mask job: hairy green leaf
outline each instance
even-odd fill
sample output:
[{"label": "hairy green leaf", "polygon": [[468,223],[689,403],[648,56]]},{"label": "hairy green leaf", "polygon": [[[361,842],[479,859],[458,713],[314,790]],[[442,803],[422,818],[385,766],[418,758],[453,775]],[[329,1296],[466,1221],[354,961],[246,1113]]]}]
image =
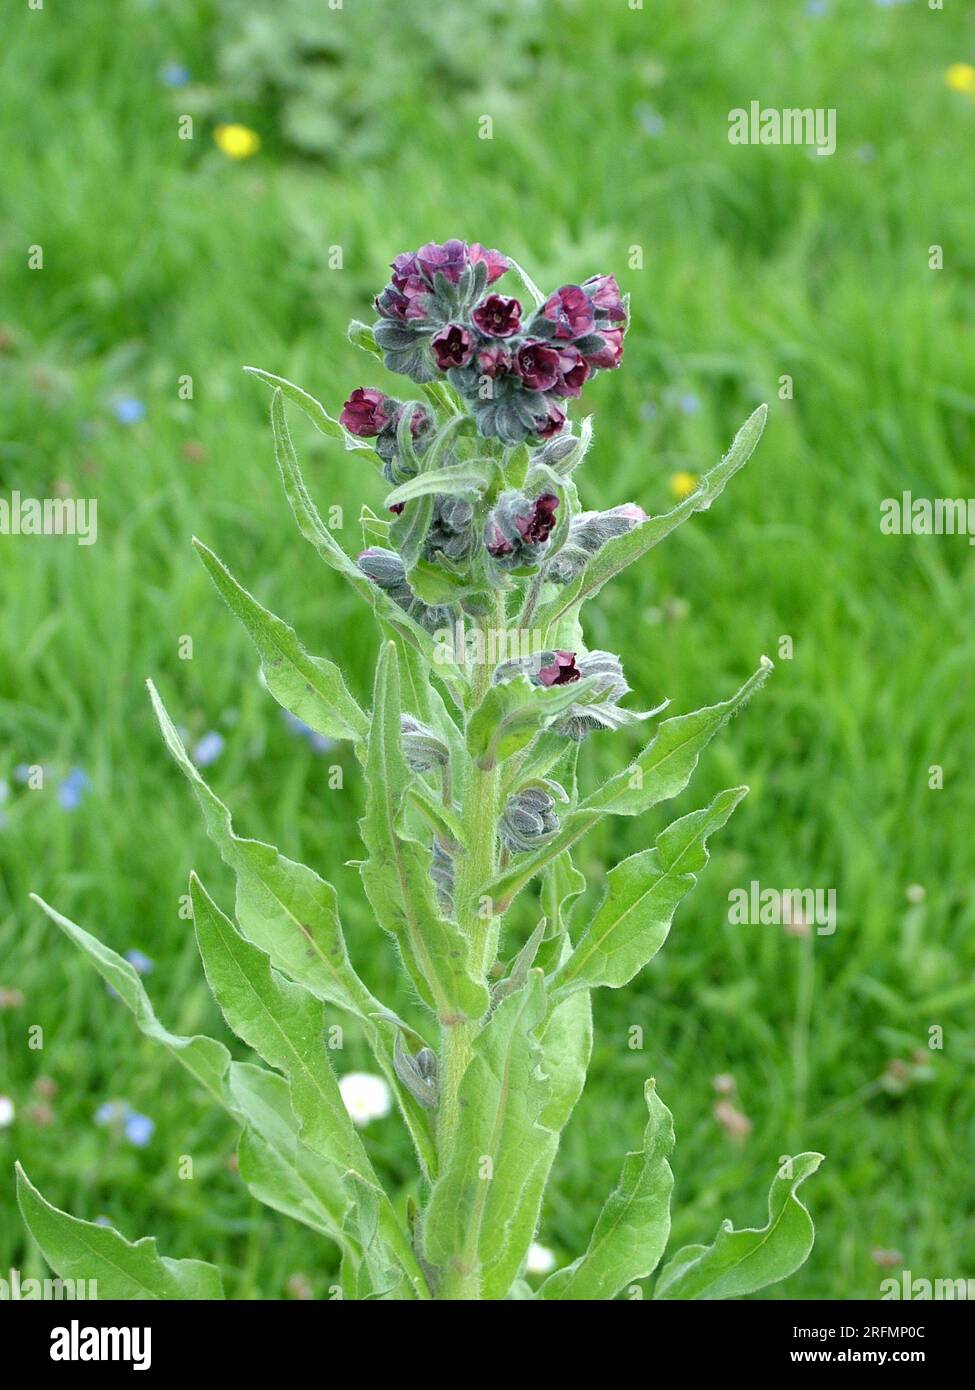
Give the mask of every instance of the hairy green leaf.
[{"label": "hairy green leaf", "polygon": [[590,677],[565,685],[545,686],[533,684],[527,675],[522,674],[490,686],[482,701],[469,720],[467,738],[469,752],[480,768],[489,771],[498,761],[504,761],[529,743],[538,731],[571,706],[581,701],[597,684],[598,677]]},{"label": "hairy green leaf", "polygon": [[348,451],[367,452],[375,457],[373,446],[367,441],[351,433],[337,420],[332,417],[318,400],[298,386],[284,378],[255,367],[245,366],[244,371],[264,382],[296,404],[305,412],[319,431],[327,437],[341,440]]},{"label": "hairy green leaf", "polygon": [[232,1101],[245,1126],[238,1145],[239,1172],[251,1192],[259,1201],[326,1235],[341,1246],[346,1242],[342,1225],[353,1201],[338,1166],[310,1150],[299,1138],[290,1100],[288,1084],[279,1074],[251,1064],[233,1062],[229,1079]]},{"label": "hairy green leaf", "polygon": [[75,1218],[48,1203],[29,1180],[20,1164],[16,1164],[17,1194],[22,1216],[49,1265],[62,1280],[96,1281],[98,1300],[219,1300],[224,1297],[220,1274],[215,1266],[193,1259],[177,1260],[159,1256],[155,1239],[147,1236],[132,1244],[113,1228]]},{"label": "hairy green leaf", "polygon": [[739,430],[728,452],[716,466],[702,477],[695,492],[668,512],[648,519],[630,531],[607,541],[595,554],[579,576],[564,587],[538,609],[534,622],[546,633],[567,613],[596,594],[605,583],[652,548],[696,511],[706,510],[734,475],[746,463],[759,442],[767,416],[767,405],[762,405],[756,409]]},{"label": "hairy green leaf", "polygon": [[193,543],[216,588],[246,628],[260,655],[268,690],[278,703],[318,733],[331,738],[358,740],[364,738],[368,728],[367,717],[347,688],[340,669],[332,661],[311,655],[300,642],[293,628],[265,608],[237,582],[219,558],[195,537]]},{"label": "hairy green leaf", "polygon": [[447,685],[463,686],[466,682],[450,654],[440,651],[430,634],[410,617],[381,589],[369,579],[339,545],[323,521],[306,487],[286,422],[281,391],[277,389],[272,397],[271,416],[276,458],[287,498],[301,533],[330,567],[341,574],[384,622],[395,629],[402,638],[420,651],[427,662]]},{"label": "hairy green leaf", "polygon": [[547,1094],[538,1070],[542,1050],[532,1034],[545,1015],[545,993],[541,971],[532,971],[523,989],[503,999],[477,1038],[459,1090],[460,1118],[456,1139],[448,1161],[433,1190],[423,1227],[425,1252],[430,1261],[468,1277],[504,1258],[511,1222],[518,1217],[526,1172],[530,1172],[548,1137],[537,1121]]},{"label": "hairy green leaf", "polygon": [[35,893],[30,897],[88,958],[125,1005],[131,1010],[142,1033],[167,1048],[220,1104],[228,1106],[227,1073],[231,1058],[229,1051],[221,1042],[202,1035],[185,1037],[170,1033],[158,1020],[138,973],[131,964],[106,945],[54,909]]},{"label": "hairy green leaf", "polygon": [[430,870],[430,849],[400,833],[402,806],[414,780],[402,750],[400,689],[396,649],[391,643],[384,646],[379,659],[366,766],[368,787],[366,813],[359,826],[369,857],[361,869],[365,888],[381,926],[396,939],[412,980],[421,998],[445,1021],[480,1018],[488,1008],[487,988],[470,974],[469,944],[455,923],[440,917]]},{"label": "hairy green leaf", "polygon": [[786,1278],[804,1263],[813,1245],[814,1227],[810,1214],[796,1194],[798,1187],[820,1167],[824,1155],[815,1152],[805,1152],[786,1160],[775,1175],[769,1193],[769,1218],[765,1228],[735,1230],[730,1221],[724,1221],[712,1246],[692,1245],[679,1249],[663,1268],[654,1291],[654,1299],[737,1299]]},{"label": "hairy green leaf", "polygon": [[718,794],[708,807],[686,815],[661,832],[654,847],[627,858],[608,873],[603,901],[572,953],[555,975],[553,997],[560,998],[578,989],[606,986],[618,988],[626,984],[649,962],[666,940],[677,905],[697,882],[696,875],[708,864],[707,838],[724,825],[747,792],[747,787],[737,787]]},{"label": "hairy green leaf", "polygon": [[194,921],[200,953],[212,992],[230,1028],[268,1063],[288,1076],[293,1107],[304,1142],[317,1153],[345,1169],[353,1169],[373,1178],[371,1165],[343,1102],[326,1050],[326,1019],[321,1001],[303,987],[286,979],[272,968],[267,955],[244,938],[210,898],[197,877],[191,875],[190,890]]},{"label": "hairy green leaf", "polygon": [[773,664],[764,656],[758,669],[733,697],[723,703],[662,722],[650,743],[629,767],[609,778],[571,813],[563,817],[560,830],[535,853],[519,856],[515,863],[484,888],[496,915],[505,912],[512,899],[540,872],[576,843],[607,814],[635,815],[677,795],[687,786],[700,755],[715,734],[766,680]]},{"label": "hairy green leaf", "polygon": [[565,1269],[552,1273],[541,1287],[539,1297],[548,1300],[599,1301],[612,1300],[624,1286],[649,1275],[659,1262],[668,1238],[670,1226],[670,1197],[674,1181],[668,1158],[674,1144],[673,1122],[670,1113],[657,1096],[654,1081],[646,1083],[645,1094],[649,1115],[641,1150],[626,1155],[618,1184],[603,1207],[585,1253]]},{"label": "hairy green leaf", "polygon": [[384,505],[390,507],[430,495],[459,495],[482,490],[486,487],[493,473],[493,466],[487,459],[479,462],[460,463],[422,472],[392,490],[385,499]]}]

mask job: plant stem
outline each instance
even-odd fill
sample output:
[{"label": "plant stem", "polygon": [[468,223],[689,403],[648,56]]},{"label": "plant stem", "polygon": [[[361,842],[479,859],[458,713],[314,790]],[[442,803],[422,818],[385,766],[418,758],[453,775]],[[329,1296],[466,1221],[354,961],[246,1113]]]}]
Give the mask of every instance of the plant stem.
[{"label": "plant stem", "polygon": [[[471,966],[476,977],[486,978],[495,953],[498,927],[493,915],[482,916],[479,910],[479,892],[494,875],[497,865],[497,824],[499,811],[500,767],[484,770],[471,766],[464,791],[462,818],[467,834],[467,850],[457,857],[454,895],[458,921],[471,944]],[[474,1043],[482,1025],[478,1020],[443,1027],[437,1130],[437,1143],[440,1171],[444,1171],[455,1142],[460,1121],[460,1087],[469,1063]],[[480,1271],[459,1271],[453,1268],[445,1270],[439,1297],[454,1299],[477,1299],[480,1295]],[[506,615],[503,595],[497,595],[493,611],[478,622],[483,640],[478,649],[482,655],[496,649],[490,634],[505,629]],[[479,705],[490,685],[491,667],[483,659],[474,668],[471,690],[471,711]]]}]

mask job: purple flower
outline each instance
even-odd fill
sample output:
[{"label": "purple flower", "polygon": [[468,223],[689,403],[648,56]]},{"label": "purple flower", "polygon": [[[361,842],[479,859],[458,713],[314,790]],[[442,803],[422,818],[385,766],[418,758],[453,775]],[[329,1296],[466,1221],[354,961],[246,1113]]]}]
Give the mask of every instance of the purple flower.
[{"label": "purple flower", "polygon": [[576,666],[576,653],[567,651],[555,651],[552,665],[541,667],[538,673],[538,679],[541,684],[548,687],[572,683],[581,679],[581,673]]},{"label": "purple flower", "polygon": [[140,399],[129,396],[123,396],[114,403],[113,410],[117,420],[123,425],[132,425],[141,421],[146,413],[145,403]]},{"label": "purple flower", "polygon": [[[442,244],[431,242],[420,248],[415,254],[415,260],[420,272],[432,286],[436,273],[441,273],[451,284],[456,284],[469,263],[468,249],[465,242],[455,239],[451,239]],[[397,257],[398,262],[404,258]]]},{"label": "purple flower", "polygon": [[477,350],[477,364],[481,374],[493,380],[511,371],[511,360],[509,352],[499,344],[492,344]]},{"label": "purple flower", "polygon": [[214,764],[222,754],[226,743],[223,738],[217,731],[208,731],[197,743],[191,753],[192,760],[198,767],[208,767]]},{"label": "purple flower", "polygon": [[389,284],[374,301],[375,306],[380,315],[388,319],[404,321],[426,318],[425,297],[429,291],[425,281],[417,276],[405,281],[402,290]]},{"label": "purple flower", "polygon": [[542,307],[542,315],[555,325],[555,337],[564,340],[570,340],[583,336],[592,331],[595,321],[593,306],[584,289],[574,284],[562,287],[552,294]]},{"label": "purple flower", "polygon": [[472,243],[468,249],[470,264],[486,263],[488,270],[487,284],[492,284],[498,279],[509,269],[510,263],[506,257],[496,249],[485,249],[480,243]]},{"label": "purple flower", "polygon": [[559,397],[578,397],[581,393],[584,384],[591,374],[591,368],[575,346],[569,345],[559,350],[559,379],[554,391]]},{"label": "purple flower", "polygon": [[140,975],[145,975],[151,973],[154,968],[154,962],[147,956],[139,950],[134,948],[126,952],[126,959]]},{"label": "purple flower", "polygon": [[599,328],[599,335],[604,341],[603,346],[596,351],[584,354],[585,360],[591,368],[608,369],[614,369],[619,367],[623,353],[623,335],[621,330],[617,328]]},{"label": "purple flower", "polygon": [[522,540],[526,544],[536,545],[546,543],[556,523],[555,513],[559,504],[559,498],[554,493],[542,493],[535,500],[530,514],[526,517],[515,517],[515,523]]},{"label": "purple flower", "polygon": [[544,416],[536,417],[534,432],[537,437],[543,439],[548,439],[560,433],[564,427],[566,419],[564,411],[554,402],[549,402],[547,412]]},{"label": "purple flower", "polygon": [[478,329],[487,337],[502,338],[511,336],[519,331],[520,325],[521,304],[517,299],[504,297],[496,293],[488,296],[475,307],[472,314],[473,321]]},{"label": "purple flower", "polygon": [[89,779],[83,770],[78,767],[74,767],[61,782],[58,791],[58,802],[62,809],[72,811],[77,809],[90,785]]},{"label": "purple flower", "polygon": [[492,557],[497,558],[509,555],[513,552],[514,546],[504,535],[496,522],[492,522],[490,534],[486,542],[486,548]]},{"label": "purple flower", "polygon": [[437,365],[442,371],[467,366],[473,355],[473,339],[469,330],[461,324],[451,323],[439,331],[431,340],[431,348]]},{"label": "purple flower", "polygon": [[376,388],[359,388],[354,390],[344,404],[339,418],[342,425],[355,436],[365,438],[377,436],[387,423],[389,397]]},{"label": "purple flower", "polygon": [[[415,439],[430,428],[432,422],[430,414],[425,407],[420,406],[419,408],[414,407],[411,416],[410,424],[411,436]],[[405,406],[397,404],[393,416],[393,423],[398,426]],[[385,398],[391,403],[391,398]]]},{"label": "purple flower", "polygon": [[417,253],[399,253],[390,264],[393,273],[391,279],[396,289],[403,291],[409,280],[420,277],[420,268],[417,257]]},{"label": "purple flower", "polygon": [[559,353],[557,349],[547,346],[544,342],[533,340],[521,346],[518,350],[515,361],[515,368],[527,388],[531,390],[546,391],[555,386],[559,378]]},{"label": "purple flower", "polygon": [[150,1141],[155,1130],[155,1124],[150,1118],[137,1112],[132,1112],[125,1121],[124,1132],[130,1143],[137,1147],[145,1147]]},{"label": "purple flower", "polygon": [[595,308],[613,322],[626,322],[626,312],[616,279],[611,275],[597,275],[586,280],[582,287],[590,297]]}]

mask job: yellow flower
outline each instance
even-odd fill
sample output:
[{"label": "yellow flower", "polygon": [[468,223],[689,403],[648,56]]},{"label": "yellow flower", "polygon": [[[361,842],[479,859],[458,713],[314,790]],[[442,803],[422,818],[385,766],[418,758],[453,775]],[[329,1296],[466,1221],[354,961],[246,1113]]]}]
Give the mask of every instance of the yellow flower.
[{"label": "yellow flower", "polygon": [[968,94],[975,94],[975,66],[967,63],[954,63],[947,68],[945,74],[945,82],[951,90]]},{"label": "yellow flower", "polygon": [[238,160],[249,158],[257,152],[261,143],[260,138],[256,132],[241,124],[219,124],[214,131],[214,139],[219,149],[231,159]]},{"label": "yellow flower", "polygon": [[684,500],[694,492],[698,485],[698,479],[696,475],[686,471],[679,471],[671,475],[670,482],[671,491],[678,501]]}]

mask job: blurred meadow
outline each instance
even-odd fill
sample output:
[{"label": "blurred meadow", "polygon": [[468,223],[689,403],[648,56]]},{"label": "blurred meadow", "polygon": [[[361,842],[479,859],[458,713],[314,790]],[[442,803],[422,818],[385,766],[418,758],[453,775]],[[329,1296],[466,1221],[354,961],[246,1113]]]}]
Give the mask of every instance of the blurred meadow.
[{"label": "blurred meadow", "polygon": [[[0,56],[5,132],[0,198],[0,495],[97,497],[98,544],[0,535],[0,1097],[0,1256],[0,1270],[41,1271],[12,1199],[15,1157],[50,1200],[80,1216],[108,1216],[129,1238],[157,1234],[164,1254],[215,1259],[233,1297],[323,1297],[335,1274],[332,1248],[253,1201],[234,1171],[235,1130],[166,1054],[150,1045],[90,967],[27,898],[33,890],[120,952],[137,951],[158,1015],[173,1031],[230,1037],[209,998],[181,898],[192,866],[228,910],[233,886],[156,731],[143,683],[151,675],[241,831],[311,863],[339,889],[351,953],[375,991],[411,1008],[353,870],[363,789],[353,757],[296,735],[258,682],[255,653],[191,552],[196,533],[316,651],[347,663],[355,692],[367,700],[378,639],[357,599],[296,534],[274,471],[265,387],[239,370],[247,362],[298,381],[336,411],[354,386],[399,384],[346,342],[347,320],[365,318],[395,253],[456,235],[502,248],[545,287],[613,271],[633,300],[624,364],[586,391],[597,439],[578,480],[586,504],[668,508],[681,479],[714,463],[757,402],[771,404],[761,448],[721,499],[604,591],[587,612],[588,644],[620,653],[640,708],[669,696],[677,713],[729,696],[765,651],[777,661],[769,686],[707,751],[690,792],[641,820],[618,819],[585,842],[579,863],[592,879],[725,785],[751,785],[663,950],[630,989],[598,996],[591,1081],[563,1142],[539,1238],[564,1262],[582,1249],[602,1199],[643,1130],[642,1078],[653,1074],[677,1125],[673,1245],[711,1240],[721,1218],[759,1226],[778,1155],[818,1148],[828,1161],[804,1190],[818,1229],[809,1263],[766,1297],[876,1298],[884,1276],[975,1277],[975,728],[973,724],[975,553],[962,536],[882,536],[879,503],[888,496],[968,497],[975,454],[975,259],[971,199],[975,120],[975,6],[868,0],[553,0],[278,0],[104,0],[99,4],[7,5]],[[344,507],[343,545],[359,550],[358,509],[382,503],[379,475],[291,413],[293,433],[318,504]],[[750,103],[836,108],[837,152],[729,144],[728,112]],[[750,884],[836,889],[836,933],[728,923],[728,892]],[[414,1172],[406,1138],[393,1115],[365,1131],[382,1173],[401,1188]],[[593,737],[582,758],[591,783],[628,761],[640,730]],[[338,1070],[371,1069],[353,1026]],[[180,1155],[194,1157],[193,1181],[177,1179]],[[41,764],[42,790],[22,779]]]}]

